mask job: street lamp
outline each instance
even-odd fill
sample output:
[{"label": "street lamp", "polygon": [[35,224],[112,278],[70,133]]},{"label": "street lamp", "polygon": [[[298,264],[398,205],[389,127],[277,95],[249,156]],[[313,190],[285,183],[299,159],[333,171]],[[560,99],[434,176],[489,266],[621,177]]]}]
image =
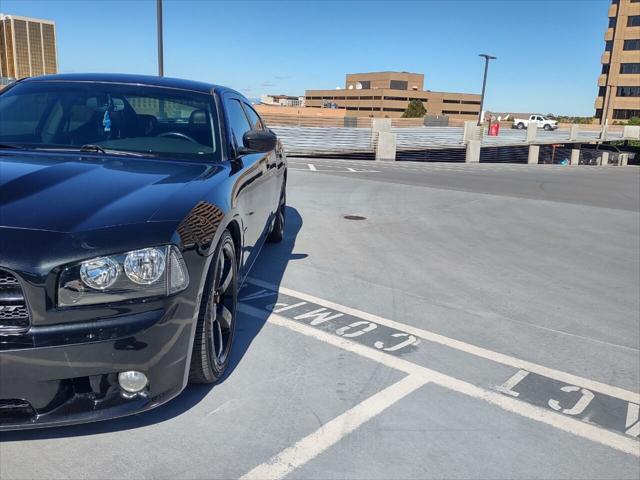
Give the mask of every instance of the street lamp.
[{"label": "street lamp", "polygon": [[163,60],[163,31],[162,8],[162,0],[157,0],[157,31],[158,53],[158,76],[161,77],[164,75]]},{"label": "street lamp", "polygon": [[480,126],[482,123],[482,118],[484,103],[487,76],[488,68],[489,61],[498,58],[487,54],[478,54],[485,59],[485,63],[483,83],[482,90],[480,108],[477,125]]}]

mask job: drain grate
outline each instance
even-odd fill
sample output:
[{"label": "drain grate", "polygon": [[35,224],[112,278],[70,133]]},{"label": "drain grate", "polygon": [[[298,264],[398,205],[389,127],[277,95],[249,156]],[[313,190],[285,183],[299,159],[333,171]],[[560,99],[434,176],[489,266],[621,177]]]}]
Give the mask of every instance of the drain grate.
[{"label": "drain grate", "polygon": [[343,218],[347,220],[356,220],[354,221],[366,220],[366,217],[357,215],[344,215]]}]

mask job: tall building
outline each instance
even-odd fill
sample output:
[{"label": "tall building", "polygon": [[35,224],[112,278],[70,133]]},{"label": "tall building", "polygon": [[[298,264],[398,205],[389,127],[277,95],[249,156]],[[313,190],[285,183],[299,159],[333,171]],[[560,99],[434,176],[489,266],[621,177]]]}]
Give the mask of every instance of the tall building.
[{"label": "tall building", "polygon": [[53,21],[23,17],[0,14],[0,78],[5,79],[17,79],[26,77],[57,73],[57,61],[55,25]]},{"label": "tall building", "polygon": [[424,91],[424,75],[420,74],[404,72],[371,72],[371,73],[346,74],[345,88],[340,88],[333,90],[307,90],[305,96],[306,107],[319,108],[325,107],[345,109],[348,116],[401,117],[411,100],[417,99],[423,103],[428,115],[445,115],[467,120],[472,120],[478,117],[480,106],[480,95],[476,94]]},{"label": "tall building", "polygon": [[598,79],[598,95],[595,102],[596,116],[601,123],[617,121],[625,121],[633,117],[640,117],[640,0],[613,0],[608,11],[609,20],[607,29],[604,36],[605,44],[605,51],[601,58],[602,72]]}]

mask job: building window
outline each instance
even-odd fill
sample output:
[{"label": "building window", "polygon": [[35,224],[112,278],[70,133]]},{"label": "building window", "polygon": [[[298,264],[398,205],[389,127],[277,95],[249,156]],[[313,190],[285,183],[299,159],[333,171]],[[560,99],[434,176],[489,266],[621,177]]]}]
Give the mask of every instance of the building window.
[{"label": "building window", "polygon": [[464,101],[464,100],[460,102],[463,104],[476,105],[480,105],[480,101]]},{"label": "building window", "polygon": [[425,103],[429,100],[422,98],[409,98],[409,101],[419,101]]},{"label": "building window", "polygon": [[598,92],[598,97],[604,97],[606,94],[606,88],[608,88],[604,86],[600,86]]},{"label": "building window", "polygon": [[408,81],[392,80],[390,82],[390,89],[401,90],[408,90]]},{"label": "building window", "polygon": [[17,78],[29,77],[31,74],[28,44],[27,24],[26,21],[18,20],[14,20],[15,51],[17,68],[16,77]]},{"label": "building window", "polygon": [[[618,97],[640,97],[640,86],[619,86],[616,93]],[[600,87],[603,88],[605,87]]]},{"label": "building window", "polygon": [[609,69],[610,65],[608,64],[603,64],[601,73],[603,74],[607,74],[609,73]]},{"label": "building window", "polygon": [[609,17],[609,21],[608,26],[610,28],[615,28],[616,26],[616,17]]},{"label": "building window", "polygon": [[373,100],[373,97],[371,96],[360,96],[359,99],[362,100]]},{"label": "building window", "polygon": [[475,111],[461,111],[460,114],[463,115],[474,115],[474,116],[478,115],[479,112]]},{"label": "building window", "polygon": [[375,96],[374,95],[373,100],[380,100],[383,98],[380,96]]},{"label": "building window", "polygon": [[366,81],[360,81],[360,83],[362,87],[362,89],[366,89],[367,90],[371,88],[371,83],[372,82],[364,80]]},{"label": "building window", "polygon": [[445,115],[457,115],[461,113],[458,111],[443,110],[442,113]]},{"label": "building window", "polygon": [[613,114],[613,119],[620,120],[627,120],[633,117],[640,117],[640,110],[636,109],[614,109]]},{"label": "building window", "polygon": [[399,97],[385,96],[384,98],[385,100],[402,101],[408,101],[408,98],[406,97]]},{"label": "building window", "polygon": [[44,57],[44,66],[45,74],[53,74],[57,73],[56,47],[54,26],[51,24],[42,24],[43,49]]},{"label": "building window", "polygon": [[640,50],[640,39],[629,39],[624,41],[623,50],[629,50],[633,51]]},{"label": "building window", "polygon": [[622,63],[620,66],[620,73],[623,74],[636,74],[640,73],[640,63]]},{"label": "building window", "polygon": [[627,27],[635,27],[640,26],[640,15],[639,15],[628,16]]},{"label": "building window", "polygon": [[444,103],[460,104],[460,100],[446,99],[444,99],[443,102]]},{"label": "building window", "polygon": [[29,44],[30,45],[31,75],[34,76],[42,75],[44,72],[41,30],[41,24],[36,22],[28,22]]},{"label": "building window", "polygon": [[606,41],[605,46],[605,51],[607,52],[611,52],[613,47],[613,41]]},{"label": "building window", "polygon": [[596,109],[595,116],[595,118],[602,118],[602,115],[603,109]]},{"label": "building window", "polygon": [[383,111],[392,112],[403,112],[406,110],[402,108],[383,108]]}]

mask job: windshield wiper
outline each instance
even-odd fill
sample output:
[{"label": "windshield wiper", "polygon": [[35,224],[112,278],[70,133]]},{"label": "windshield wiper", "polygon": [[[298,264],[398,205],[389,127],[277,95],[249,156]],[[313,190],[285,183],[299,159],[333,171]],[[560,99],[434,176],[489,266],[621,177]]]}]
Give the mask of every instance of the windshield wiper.
[{"label": "windshield wiper", "polygon": [[21,145],[10,144],[4,143],[0,143],[0,149],[18,149],[22,150],[26,148],[25,147]]},{"label": "windshield wiper", "polygon": [[104,148],[98,145],[92,144],[86,144],[80,147],[74,147],[40,146],[35,148],[38,150],[59,152],[62,151],[75,151],[97,153],[108,155],[112,155],[136,157],[157,156],[150,153],[141,153],[123,150]]},{"label": "windshield wiper", "polygon": [[92,144],[87,144],[82,146],[79,150],[82,152],[95,152],[105,154],[108,152],[103,148],[98,145]]},{"label": "windshield wiper", "polygon": [[151,156],[155,157],[156,155],[150,152],[135,152],[126,150],[112,149],[108,148],[104,148],[98,145],[92,144],[85,144],[80,149],[81,152],[94,152],[103,154],[136,157],[147,157]]}]

